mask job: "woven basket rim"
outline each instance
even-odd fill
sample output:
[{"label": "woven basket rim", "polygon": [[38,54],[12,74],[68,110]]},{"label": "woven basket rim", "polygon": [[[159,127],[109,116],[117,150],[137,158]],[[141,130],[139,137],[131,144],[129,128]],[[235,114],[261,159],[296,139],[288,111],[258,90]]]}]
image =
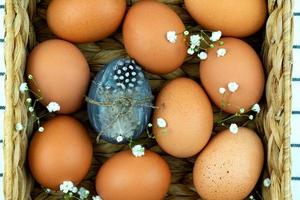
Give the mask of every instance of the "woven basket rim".
[{"label": "woven basket rim", "polygon": [[[270,188],[263,188],[263,199],[278,199],[291,200],[291,151],[290,146],[291,124],[291,83],[293,24],[293,0],[269,0],[268,5],[269,17],[266,26],[265,40],[263,46],[263,59],[268,77],[266,85],[266,109],[263,113],[259,127],[265,133],[265,137],[267,150],[267,164],[266,168],[270,177],[272,183]],[[35,42],[30,37],[34,31],[30,21],[35,10],[36,0],[6,0],[5,8],[6,12],[5,21],[5,50],[6,78],[5,85],[6,103],[4,135],[4,157],[5,161],[4,188],[5,198],[8,200],[24,200],[31,199],[30,194],[32,187],[32,181],[30,176],[26,172],[25,162],[26,160],[26,147],[28,143],[28,134],[32,131],[25,129],[19,133],[15,129],[15,124],[19,122],[27,125],[28,122],[26,109],[24,107],[25,96],[19,94],[19,86],[24,80],[24,72],[26,63],[27,47],[33,48]],[[171,2],[167,0],[164,2]]]}]

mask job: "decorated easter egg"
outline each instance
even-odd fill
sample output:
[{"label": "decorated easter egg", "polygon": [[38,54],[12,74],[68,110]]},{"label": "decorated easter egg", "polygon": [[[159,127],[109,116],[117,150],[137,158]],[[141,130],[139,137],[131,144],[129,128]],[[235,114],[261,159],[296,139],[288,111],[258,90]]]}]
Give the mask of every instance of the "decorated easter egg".
[{"label": "decorated easter egg", "polygon": [[127,151],[123,151],[116,154],[104,163],[101,167],[96,178],[96,191],[103,199],[112,200],[163,200],[168,190],[171,180],[171,173],[168,165],[165,160],[155,153],[151,151],[145,151],[144,156],[140,157],[135,157],[128,149]]},{"label": "decorated easter egg", "polygon": [[200,25],[206,29],[217,31],[218,30],[222,31],[225,36],[240,37],[245,37],[253,34],[259,30],[263,25],[265,21],[267,13],[267,1],[263,0],[242,0],[244,1],[236,0],[185,0],[185,5],[187,9],[190,14]]},{"label": "decorated easter egg", "polygon": [[239,39],[226,37],[221,39],[225,44],[208,50],[208,58],[200,63],[200,77],[202,84],[208,95],[214,103],[225,111],[233,114],[240,111],[241,107],[247,111],[250,110],[253,105],[259,102],[263,94],[265,81],[263,66],[259,57],[252,47],[245,42]]},{"label": "decorated easter egg", "polygon": [[246,128],[239,128],[238,132],[235,135],[228,130],[218,133],[215,137],[214,136],[205,148],[199,155],[195,163],[193,171],[193,180],[197,191],[202,198],[206,200],[238,200],[245,199],[251,192],[254,188],[260,176],[263,167],[264,159],[264,150],[262,142],[256,133],[250,129]]},{"label": "decorated easter egg", "polygon": [[[166,5],[157,1],[151,0],[144,0],[136,3],[130,8],[124,22],[123,29],[124,43],[127,53],[133,58],[147,71],[157,74],[164,74],[172,72],[181,66],[185,59],[187,50],[184,39],[183,34],[179,34],[185,30],[184,24],[176,13]],[[171,42],[167,40],[167,33],[169,32],[174,33]]]},{"label": "decorated easter egg", "polygon": [[93,152],[92,143],[84,126],[74,118],[67,116],[58,116],[42,124],[45,131],[35,133],[30,144],[28,152],[28,157],[29,165],[32,175],[38,183],[47,188],[54,190],[58,190],[60,185],[65,181],[71,181],[77,185],[85,178],[91,165]]},{"label": "decorated easter egg", "polygon": [[87,99],[88,105],[88,113],[90,121],[98,134],[98,136],[107,141],[113,143],[125,143],[133,139],[138,138],[149,121],[150,117],[153,97],[149,83],[140,67],[132,60],[128,59],[118,59],[105,66],[96,76],[92,83]]},{"label": "decorated easter egg", "polygon": [[126,9],[126,0],[84,0],[86,1],[78,0],[52,0],[48,6],[47,15],[47,22],[50,29],[59,37],[66,40],[73,42],[79,43],[94,42],[98,40],[102,40],[116,31],[118,27],[121,23]]},{"label": "decorated easter egg", "polygon": [[201,151],[207,143],[211,135],[213,124],[213,113],[211,104],[206,94],[199,84],[192,80],[187,78],[178,78],[168,83],[160,92],[156,100],[155,110],[153,116],[153,133],[160,147],[170,155],[181,158],[191,157]]}]

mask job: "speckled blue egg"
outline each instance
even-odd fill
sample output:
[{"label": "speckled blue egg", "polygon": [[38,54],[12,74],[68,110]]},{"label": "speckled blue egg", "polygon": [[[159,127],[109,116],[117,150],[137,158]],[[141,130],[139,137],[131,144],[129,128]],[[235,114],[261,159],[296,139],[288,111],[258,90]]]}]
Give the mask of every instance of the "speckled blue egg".
[{"label": "speckled blue egg", "polygon": [[91,85],[87,99],[88,105],[88,113],[91,124],[97,132],[99,138],[111,143],[122,144],[138,138],[141,134],[146,126],[149,122],[151,114],[153,97],[150,85],[141,68],[132,60],[123,58],[114,61],[106,65],[96,76]]}]

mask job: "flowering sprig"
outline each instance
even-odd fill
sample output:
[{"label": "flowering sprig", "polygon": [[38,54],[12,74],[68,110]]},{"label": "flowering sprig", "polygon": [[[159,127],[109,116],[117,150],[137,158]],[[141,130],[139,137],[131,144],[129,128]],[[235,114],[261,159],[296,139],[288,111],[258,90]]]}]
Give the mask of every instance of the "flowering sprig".
[{"label": "flowering sprig", "polygon": [[[197,55],[197,57],[201,60],[205,60],[209,57],[208,56],[207,52],[209,48],[213,48],[216,47],[216,43],[220,46],[224,46],[224,42],[220,40],[222,36],[222,32],[220,31],[197,30],[196,30],[185,30],[185,31],[181,33],[177,33],[176,31],[169,31],[166,33],[166,37],[167,41],[173,44],[177,42],[178,36],[182,34],[186,43],[186,45],[188,48],[187,53],[190,55]],[[217,57],[222,57],[226,55],[226,49],[224,48],[219,48],[217,51]]]},{"label": "flowering sprig", "polygon": [[131,150],[133,155],[136,157],[143,157],[145,154],[145,148],[141,145],[135,145]]},{"label": "flowering sprig", "polygon": [[[247,117],[248,121],[245,122],[242,126],[242,127],[247,125],[248,122],[254,120],[254,117],[253,112],[257,114],[260,112],[256,109],[253,109],[253,106],[251,110],[246,113],[244,108],[241,108],[240,111],[224,119],[220,120],[216,122],[217,125],[221,125],[225,127],[229,128],[230,132],[234,134],[237,134],[239,129],[239,126],[235,123],[231,123],[228,127],[227,122],[231,121],[236,118],[245,117]],[[260,110],[260,106],[258,104],[254,104],[256,105],[255,108],[259,108]]]},{"label": "flowering sprig", "polygon": [[[25,104],[29,113],[31,118],[33,118],[33,122],[38,124],[38,131],[42,133],[43,131],[44,133],[44,126],[43,128],[40,124],[40,120],[44,117],[45,117],[50,113],[59,111],[60,109],[60,105],[56,102],[50,102],[47,106],[48,111],[49,113],[47,113],[41,116],[37,116],[35,112],[35,108],[38,102],[42,100],[43,98],[40,90],[38,88],[37,92],[31,90],[26,82],[24,82],[20,84],[19,89],[20,93],[23,94],[27,95],[29,97],[25,100]],[[20,122],[15,125],[16,132],[17,131],[21,131],[24,129],[24,125]],[[31,82],[37,87],[37,85],[35,81],[33,76],[30,73],[28,76],[28,80]],[[33,100],[34,99],[30,98],[30,94],[32,94],[37,98]]]},{"label": "flowering sprig", "polygon": [[[237,123],[231,123],[233,119],[247,117],[247,121],[241,126],[246,126],[248,122],[254,120],[255,116],[259,113],[260,113],[260,108],[259,104],[255,103],[251,108],[251,110],[246,112],[245,108],[240,108],[238,112],[235,113],[235,114],[220,120],[216,121],[216,124],[228,128],[230,132],[234,135],[238,133],[239,129],[239,127]],[[220,115],[222,119],[223,110],[226,108],[224,107],[231,105],[228,101],[227,98],[234,93],[236,93],[240,87],[238,83],[236,81],[232,81],[227,84],[227,87],[221,87],[217,90],[221,96],[221,106]],[[227,123],[230,122],[229,124]]]},{"label": "flowering sprig", "polygon": [[[103,199],[99,196],[92,196],[90,195],[90,191],[83,187],[81,187],[78,189],[72,181],[64,181],[59,187],[60,192],[63,193],[63,199],[66,200],[70,200],[74,199],[81,200],[87,200],[90,198],[93,200],[101,200]],[[51,189],[47,189],[49,188],[45,189],[45,192],[49,194],[50,193],[52,192]]]}]

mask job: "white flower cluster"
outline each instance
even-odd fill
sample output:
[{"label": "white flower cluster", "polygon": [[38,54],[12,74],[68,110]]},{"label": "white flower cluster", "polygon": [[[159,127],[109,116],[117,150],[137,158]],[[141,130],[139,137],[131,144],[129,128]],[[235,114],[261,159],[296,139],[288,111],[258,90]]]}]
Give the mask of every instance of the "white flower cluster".
[{"label": "white flower cluster", "polygon": [[212,42],[216,42],[221,39],[222,35],[222,32],[220,31],[215,31],[217,32],[212,32],[212,34],[210,38],[210,39]]},{"label": "white flower cluster", "polygon": [[270,178],[265,178],[267,179],[264,179],[263,183],[265,187],[270,187],[271,186],[271,182]]},{"label": "white flower cluster", "polygon": [[[210,37],[203,31],[201,31],[201,34],[191,34],[191,36],[189,31],[185,30],[182,34],[187,38],[188,38],[189,43],[188,45],[189,47],[187,51],[188,54],[191,55],[197,54],[198,58],[201,60],[205,60],[209,57],[205,49],[201,48],[201,41],[204,41],[206,45],[208,44],[212,49],[215,45],[213,43],[218,41],[220,40],[222,36],[222,32],[218,31],[212,32]],[[176,43],[176,42],[178,38],[178,33],[175,32],[177,31],[168,31],[166,34],[166,38],[168,42],[172,43]],[[222,48],[221,48],[217,50],[217,57],[222,57],[226,55],[226,49]],[[209,37],[209,41],[206,41],[206,37],[203,36],[203,34]],[[220,43],[221,45],[224,43]]]},{"label": "white flower cluster", "polygon": [[61,191],[66,194],[70,192],[73,193],[77,193],[78,189],[77,188],[73,183],[72,181],[64,181],[60,186],[60,191]]},{"label": "white flower cluster", "polygon": [[27,83],[25,81],[23,84],[22,82],[19,88],[19,91],[24,94],[28,91],[29,91],[29,88]]},{"label": "white flower cluster", "polygon": [[81,186],[78,192],[79,198],[82,199],[87,199],[90,193],[88,190],[82,187]]},{"label": "white flower cluster", "polygon": [[194,55],[195,53],[196,51],[197,53],[199,46],[200,48],[201,42],[202,37],[199,36],[201,35],[195,34],[197,35],[192,35],[190,36],[189,45],[190,45],[187,51],[188,54],[190,55]]},{"label": "white flower cluster", "polygon": [[226,55],[227,51],[225,48],[219,48],[217,51],[217,57],[224,57]]},{"label": "white flower cluster", "polygon": [[98,196],[94,196],[93,195],[92,200],[102,200],[102,198],[101,197],[97,195]]},{"label": "white flower cluster", "polygon": [[231,124],[229,129],[232,134],[237,134],[239,130],[238,125],[234,123],[232,124]]},{"label": "white flower cluster", "polygon": [[239,87],[238,83],[236,82],[230,82],[229,84],[228,82],[228,87],[229,91],[233,93],[237,91]]},{"label": "white flower cluster", "polygon": [[208,54],[205,52],[201,52],[197,55],[200,59],[201,60],[206,60],[208,58]]},{"label": "white flower cluster", "polygon": [[221,87],[219,89],[219,93],[223,95],[224,93],[225,95],[226,89],[222,87]]},{"label": "white flower cluster", "polygon": [[260,106],[259,104],[255,104],[253,105],[251,110],[257,113],[260,113],[260,109],[261,111]]},{"label": "white flower cluster", "polygon": [[48,111],[51,113],[52,112],[56,112],[60,110],[60,105],[56,102],[50,102],[47,106]]},{"label": "white flower cluster", "polygon": [[[236,82],[229,82],[227,86],[228,90],[232,93],[236,92],[239,88],[239,84]],[[223,95],[227,91],[226,88],[222,87],[219,88],[219,93]]]},{"label": "white flower cluster", "polygon": [[[78,191],[78,189],[74,184],[72,181],[64,181],[60,186],[60,191],[68,195],[74,196],[72,195],[76,194],[80,197],[75,199],[86,200],[87,200],[90,194],[90,192],[86,189],[84,187],[80,187]],[[92,200],[102,200],[100,196],[94,196],[93,195]],[[52,191],[46,188],[46,192],[49,193]]]},{"label": "white flower cluster", "polygon": [[38,130],[40,133],[44,132],[44,126],[43,128],[42,126],[38,128]]},{"label": "white flower cluster", "polygon": [[118,143],[123,141],[124,137],[123,139],[123,136],[119,135],[116,139]]},{"label": "white flower cluster", "polygon": [[141,145],[135,145],[132,149],[132,154],[136,157],[140,157],[144,156],[145,152],[145,148]]},{"label": "white flower cluster", "polygon": [[167,123],[166,120],[165,120],[162,118],[158,118],[157,120],[157,124],[159,128],[166,128],[167,127]]},{"label": "white flower cluster", "polygon": [[171,43],[176,43],[177,39],[177,35],[175,31],[168,31],[166,35],[167,40]]},{"label": "white flower cluster", "polygon": [[22,131],[24,128],[25,127],[21,124],[23,123],[17,123],[15,126],[16,131]]},{"label": "white flower cluster", "polygon": [[253,195],[252,194],[249,198],[251,199],[249,200],[255,200],[255,199]]}]

